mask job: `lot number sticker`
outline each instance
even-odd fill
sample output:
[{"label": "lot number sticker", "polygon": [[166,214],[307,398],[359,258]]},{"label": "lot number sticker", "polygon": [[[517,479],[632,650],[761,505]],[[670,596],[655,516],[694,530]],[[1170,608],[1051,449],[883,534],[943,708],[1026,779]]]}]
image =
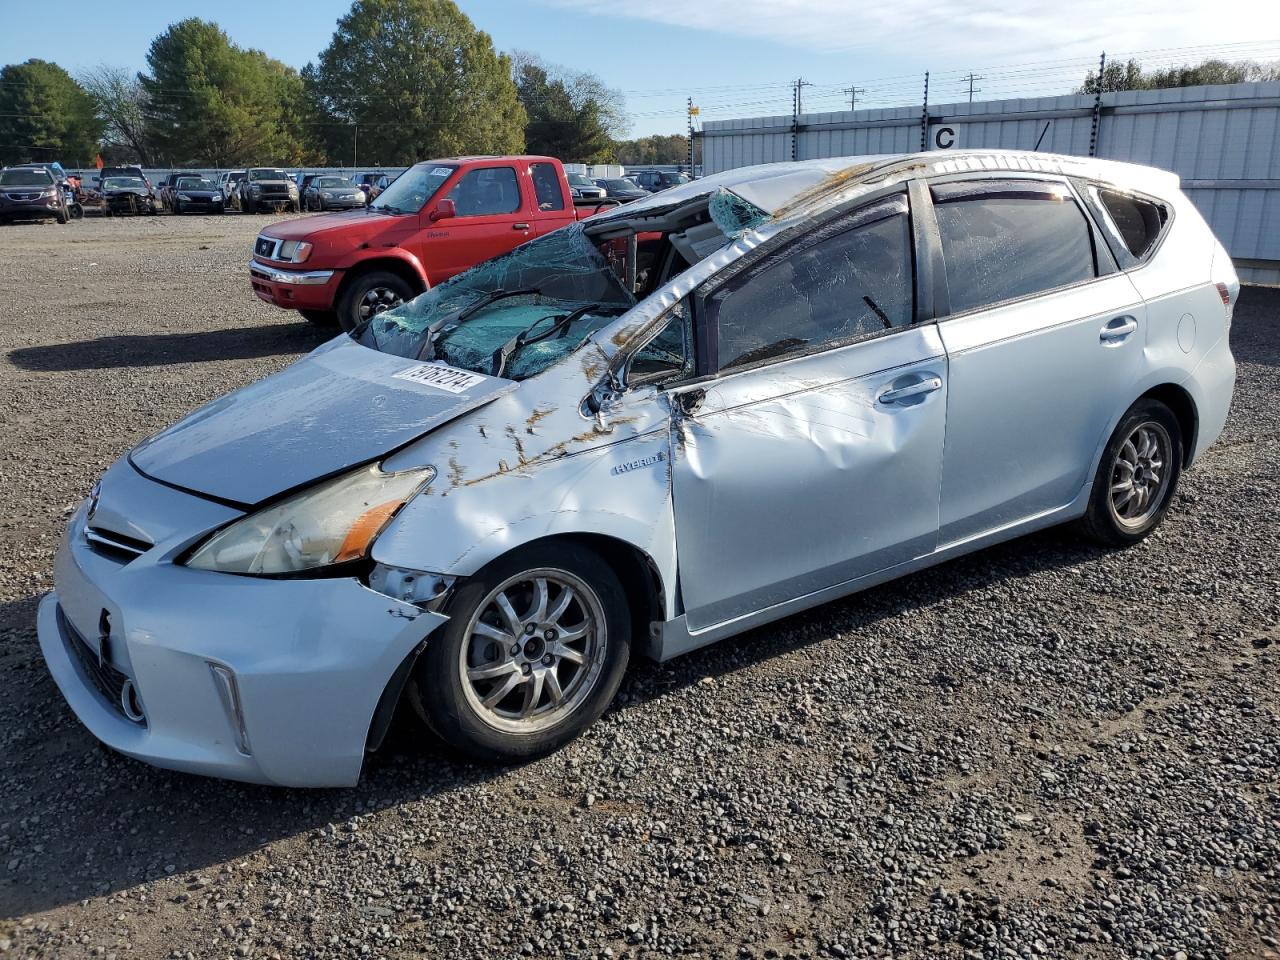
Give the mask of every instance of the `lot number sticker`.
[{"label": "lot number sticker", "polygon": [[394,375],[394,378],[406,380],[455,394],[460,394],[479,384],[483,383],[486,378],[481,375],[447,366],[443,364],[431,363],[408,368]]}]

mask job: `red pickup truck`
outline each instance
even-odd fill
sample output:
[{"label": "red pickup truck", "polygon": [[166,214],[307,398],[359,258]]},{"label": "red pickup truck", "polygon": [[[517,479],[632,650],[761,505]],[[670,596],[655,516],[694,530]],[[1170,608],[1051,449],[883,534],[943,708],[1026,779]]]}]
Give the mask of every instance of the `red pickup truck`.
[{"label": "red pickup truck", "polygon": [[411,166],[363,209],[276,222],[257,236],[249,269],[253,289],[261,299],[286,309],[296,309],[317,325],[338,323],[348,331],[372,315],[394,307],[450,277],[536,237],[572,223],[617,202],[593,200],[576,207],[561,162],[546,156],[468,157],[428,161]]}]

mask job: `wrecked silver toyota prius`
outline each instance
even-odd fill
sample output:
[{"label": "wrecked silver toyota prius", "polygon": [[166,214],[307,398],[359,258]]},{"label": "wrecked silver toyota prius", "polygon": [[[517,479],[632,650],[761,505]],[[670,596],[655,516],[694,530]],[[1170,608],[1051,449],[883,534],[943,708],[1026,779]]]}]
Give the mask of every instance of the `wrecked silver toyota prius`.
[{"label": "wrecked silver toyota prius", "polygon": [[785,615],[1036,528],[1075,519],[1093,537],[1120,547],[1144,538],[1163,517],[1179,476],[1221,432],[1235,379],[1226,337],[1238,285],[1228,257],[1170,173],[1098,160],[1006,152],[822,160],[737,170],[691,183],[540,237],[372,319],[268,379],[219,399],[136,447],[109,469],[71,521],[56,563],[56,589],[39,605],[39,639],[52,676],[86,727],[114,749],[164,767],[283,785],[351,785],[403,696],[439,737],[471,757],[520,758],[547,752],[579,733],[606,709],[633,652],[664,659]]}]

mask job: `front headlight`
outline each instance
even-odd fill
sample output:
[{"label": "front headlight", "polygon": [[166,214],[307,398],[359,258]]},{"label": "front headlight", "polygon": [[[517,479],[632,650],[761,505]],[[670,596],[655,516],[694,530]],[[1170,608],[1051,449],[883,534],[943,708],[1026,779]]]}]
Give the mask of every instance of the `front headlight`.
[{"label": "front headlight", "polygon": [[39,194],[40,198],[43,199],[53,198],[57,196],[58,192],[56,188],[44,190]]},{"label": "front headlight", "polygon": [[190,202],[192,199],[190,195],[179,193],[177,195],[177,199]]},{"label": "front headlight", "polygon": [[249,575],[281,575],[316,569],[365,557],[373,541],[400,508],[436,475],[433,466],[386,474],[376,465],[370,465],[321,483],[237,521],[211,536],[188,558],[185,565],[199,569]]},{"label": "front headlight", "polygon": [[282,243],[278,255],[278,259],[295,263],[305,262],[309,258],[314,245],[305,241],[289,240]]},{"label": "front headlight", "polygon": [[332,191],[321,191],[321,196],[326,199],[334,199],[337,195]]}]

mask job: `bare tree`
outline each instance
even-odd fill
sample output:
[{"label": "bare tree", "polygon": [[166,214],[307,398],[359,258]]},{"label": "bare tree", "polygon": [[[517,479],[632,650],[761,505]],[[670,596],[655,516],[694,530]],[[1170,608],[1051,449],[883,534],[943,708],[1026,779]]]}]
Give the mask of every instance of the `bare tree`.
[{"label": "bare tree", "polygon": [[105,144],[131,151],[142,165],[149,166],[156,160],[147,133],[145,114],[147,95],[137,76],[124,68],[101,64],[81,73],[78,80],[96,102],[98,114],[106,122]]}]

